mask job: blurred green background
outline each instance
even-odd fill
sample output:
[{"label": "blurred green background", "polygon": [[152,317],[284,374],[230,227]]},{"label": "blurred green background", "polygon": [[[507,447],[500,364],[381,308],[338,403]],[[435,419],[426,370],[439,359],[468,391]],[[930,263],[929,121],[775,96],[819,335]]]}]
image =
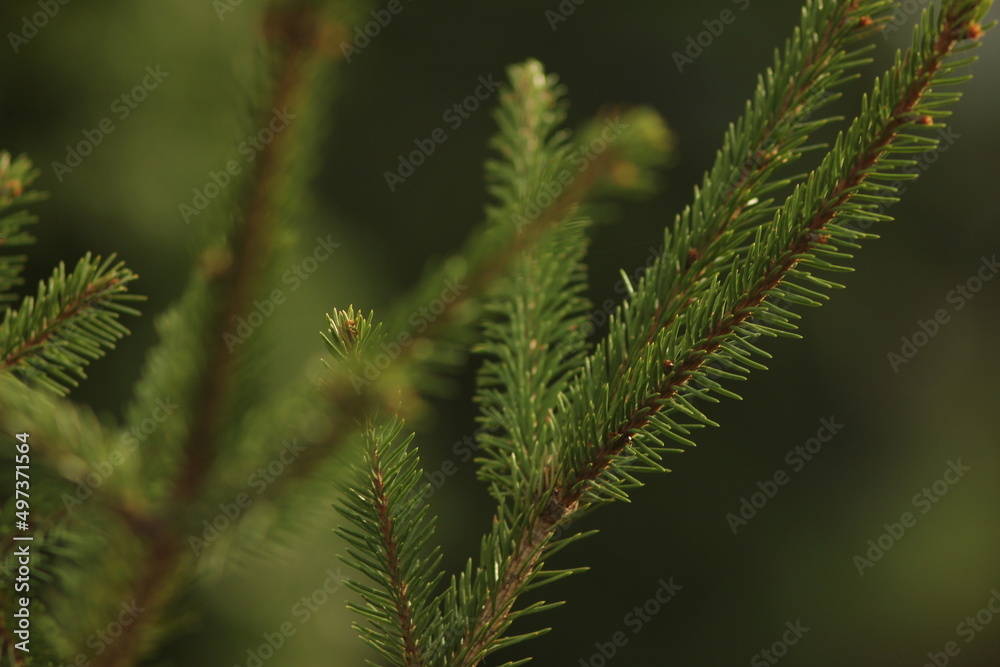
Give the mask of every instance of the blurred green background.
[{"label": "blurred green background", "polygon": [[[754,655],[781,639],[788,621],[810,628],[779,662],[789,665],[922,665],[953,640],[961,650],[949,665],[1000,665],[1000,614],[968,643],[958,624],[984,607],[1000,586],[1000,413],[998,407],[1000,279],[991,280],[959,311],[946,297],[1000,251],[1000,85],[1000,35],[990,33],[952,123],[954,142],[889,211],[898,221],[881,226],[830,305],[805,314],[802,341],[770,341],[773,363],[740,388],[745,400],[712,406],[709,414],[723,426],[698,436],[699,447],[669,460],[674,473],[649,479],[632,504],[608,507],[585,521],[601,533],[560,555],[558,564],[592,569],[541,591],[569,604],[519,627],[552,626],[551,634],[500,656],[534,655],[538,665],[605,665],[598,648],[621,631],[627,640],[607,665],[767,665]],[[798,0],[582,2],[553,30],[545,11],[558,11],[559,0],[494,2],[412,1],[349,64],[342,63],[314,189],[316,205],[300,236],[301,257],[311,251],[316,236],[331,234],[342,246],[282,308],[282,365],[293,370],[322,353],[323,312],[352,303],[381,312],[414,281],[429,259],[454,251],[483,214],[482,169],[494,123],[485,109],[471,115],[407,181],[390,194],[382,174],[439,126],[445,111],[476,90],[478,76],[502,78],[506,65],[536,56],[568,85],[574,126],[608,103],[648,104],[661,111],[677,134],[679,154],[657,197],[615,209],[616,220],[595,230],[591,292],[596,303],[612,296],[619,267],[632,271],[661,243],[661,230],[685,204],[773,53],[798,20]],[[36,209],[42,220],[29,266],[32,286],[59,260],[73,261],[84,252],[119,253],[142,278],[135,290],[150,296],[130,338],[94,368],[74,397],[112,415],[120,411],[154,337],[153,320],[181,293],[198,243],[197,218],[185,224],[178,207],[232,158],[246,133],[253,30],[261,2],[243,1],[220,20],[209,1],[118,2],[69,2],[15,53],[8,35],[0,51],[2,148],[32,156],[52,197]],[[284,621],[293,621],[297,632],[265,665],[356,665],[369,656],[350,628],[343,586],[303,622],[294,605],[346,569],[337,562],[333,512],[278,563],[256,563],[198,585],[188,601],[201,617],[164,649],[163,665],[247,665],[248,654]],[[452,459],[459,469],[431,498],[451,571],[475,554],[491,513],[489,496],[451,447],[475,430],[470,369],[453,401],[440,401],[419,436],[428,471]],[[114,100],[140,82],[148,65],[170,73],[77,168],[59,180],[51,165],[111,112]],[[876,63],[834,108],[852,118],[864,92],[910,33],[908,28],[874,40]],[[911,361],[894,372],[886,358],[942,307],[952,317]],[[780,469],[791,478],[735,536],[726,518]],[[908,510],[918,521],[861,577],[854,560]],[[727,8],[737,18],[680,72],[673,57]],[[911,499],[959,459],[970,470],[922,515]],[[826,417],[844,427],[797,472],[785,454],[814,437]],[[670,577],[684,588],[638,631],[630,611],[645,604]],[[22,18],[40,10],[35,2],[7,2],[0,10],[4,36],[22,29]]]}]

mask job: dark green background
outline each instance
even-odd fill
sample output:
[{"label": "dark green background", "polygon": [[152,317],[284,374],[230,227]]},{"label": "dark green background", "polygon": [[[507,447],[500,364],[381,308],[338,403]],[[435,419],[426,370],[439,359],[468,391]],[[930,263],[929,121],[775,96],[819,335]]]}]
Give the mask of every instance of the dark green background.
[{"label": "dark green background", "polygon": [[[723,426],[699,435],[699,448],[670,459],[673,474],[652,478],[628,505],[608,507],[585,522],[601,533],[560,556],[558,564],[592,569],[542,591],[569,604],[520,627],[553,626],[550,635],[508,653],[535,656],[538,664],[577,667],[620,630],[630,639],[609,665],[743,665],[781,636],[787,620],[810,628],[781,665],[923,665],[927,654],[957,640],[962,652],[950,663],[968,667],[1000,664],[1000,617],[967,645],[956,633],[956,625],[982,608],[1000,583],[1000,420],[997,403],[1000,280],[993,280],[961,311],[953,312],[945,296],[1000,250],[998,35],[990,34],[952,123],[956,141],[890,211],[898,221],[880,226],[881,240],[867,244],[829,306],[805,313],[802,341],[770,341],[773,364],[741,387],[745,400],[712,406],[709,414]],[[442,113],[475,90],[479,75],[501,78],[507,64],[537,56],[569,86],[573,125],[610,103],[650,104],[664,114],[677,136],[679,154],[656,199],[619,208],[617,222],[597,228],[591,259],[593,299],[612,297],[618,269],[634,270],[661,241],[661,230],[686,203],[761,72],[798,18],[799,2],[754,0],[744,12],[731,2],[586,1],[553,32],[545,15],[558,1],[471,2],[414,0],[341,73],[314,188],[317,205],[302,234],[299,257],[312,250],[314,236],[332,234],[342,249],[282,306],[285,366],[293,369],[322,353],[323,312],[352,303],[382,311],[413,282],[427,261],[454,251],[483,214],[482,166],[494,125],[486,110],[473,115],[392,195],[382,177],[402,153],[443,124]],[[73,261],[85,251],[118,252],[142,277],[135,289],[151,297],[120,349],[92,368],[90,381],[73,394],[102,411],[120,411],[154,336],[151,323],[182,291],[199,236],[177,211],[229,159],[249,127],[244,123],[250,36],[260,3],[248,0],[220,21],[208,1],[86,3],[75,0],[14,55],[6,36],[0,50],[2,149],[28,153],[43,170],[39,185],[53,196],[40,207],[39,243],[31,255],[32,284],[58,260]],[[246,665],[246,650],[292,617],[291,606],[322,584],[327,568],[337,568],[333,512],[311,537],[274,562],[206,581],[190,599],[203,618],[166,650],[167,665]],[[454,571],[475,553],[492,511],[471,463],[458,463],[458,471],[433,497],[449,567]],[[270,659],[267,665],[356,665],[367,654],[351,632],[341,590]],[[112,101],[141,81],[146,65],[160,65],[170,76],[74,172],[58,182],[50,165],[107,115]],[[784,454],[815,435],[821,420],[832,416],[845,427],[734,537],[724,517],[778,469],[790,470]],[[913,506],[910,499],[958,459],[972,468],[875,566],[859,576],[851,558]],[[455,443],[474,431],[470,371],[454,401],[436,402],[436,415],[419,436],[428,469],[439,470]],[[912,361],[894,373],[886,357],[941,307],[953,317]],[[672,56],[728,7],[738,16],[697,60],[679,73]],[[909,33],[874,38],[877,62],[837,105],[837,114],[854,115],[862,93]],[[684,588],[636,635],[623,618],[670,577]],[[39,8],[33,2],[7,2],[0,10],[4,36]]]}]

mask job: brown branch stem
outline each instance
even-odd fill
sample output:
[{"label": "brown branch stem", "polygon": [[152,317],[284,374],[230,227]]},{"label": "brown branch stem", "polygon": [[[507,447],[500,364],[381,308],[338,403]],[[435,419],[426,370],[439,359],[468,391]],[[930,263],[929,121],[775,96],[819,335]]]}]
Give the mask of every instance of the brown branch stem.
[{"label": "brown branch stem", "polygon": [[404,580],[400,571],[399,546],[385,490],[385,484],[377,447],[372,453],[372,480],[375,493],[375,508],[379,518],[379,532],[385,549],[390,579],[389,591],[392,595],[395,609],[400,623],[400,629],[403,642],[403,659],[409,667],[421,667],[424,663],[415,634],[416,630],[411,615],[411,607],[409,591],[410,583]]}]

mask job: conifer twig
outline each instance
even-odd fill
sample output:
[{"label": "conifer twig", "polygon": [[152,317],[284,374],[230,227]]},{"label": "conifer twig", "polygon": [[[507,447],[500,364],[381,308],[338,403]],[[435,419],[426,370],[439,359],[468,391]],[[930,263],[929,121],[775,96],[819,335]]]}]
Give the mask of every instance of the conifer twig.
[{"label": "conifer twig", "polygon": [[[622,496],[614,487],[631,483],[626,466],[616,466],[617,460],[633,455],[649,462],[650,448],[635,449],[633,441],[673,401],[678,401],[697,419],[700,415],[679,393],[694,379],[709,387],[713,384],[698,373],[721,351],[733,353],[732,336],[766,305],[771,309],[766,322],[771,327],[788,328],[785,311],[769,303],[781,285],[791,277],[802,278],[809,275],[795,268],[802,262],[826,268],[833,266],[814,256],[840,242],[846,245],[862,235],[835,223],[850,214],[865,215],[868,200],[853,201],[868,179],[885,177],[875,170],[894,146],[907,142],[898,135],[904,128],[928,123],[925,117],[916,117],[936,76],[965,62],[944,66],[944,60],[960,39],[977,39],[983,33],[975,19],[990,3],[976,0],[952,0],[942,11],[935,31],[926,17],[912,48],[877,87],[858,118],[805,185],[798,187],[778,214],[772,228],[758,230],[754,246],[758,256],[736,265],[723,291],[738,295],[729,306],[714,312],[708,303],[706,328],[692,334],[695,343],[680,357],[662,360],[663,379],[652,394],[635,393],[644,399],[630,411],[627,419],[608,431],[605,441],[581,446],[582,460],[575,466],[571,459],[554,461],[544,478],[553,480],[548,501],[537,504],[514,525],[513,547],[505,554],[504,571],[479,607],[479,611],[448,664],[463,667],[478,665],[508,624],[517,597],[537,573],[558,527],[601,499],[601,491],[611,498]],[[858,147],[858,152],[848,161],[843,156]],[[924,33],[931,33],[935,39],[928,43]],[[737,357],[746,363],[747,352]],[[703,396],[704,389],[690,393]],[[756,349],[744,342],[746,350]]]},{"label": "conifer twig", "polygon": [[355,625],[365,640],[397,667],[431,667],[436,664],[430,657],[429,633],[436,630],[438,616],[428,601],[441,574],[435,573],[440,558],[435,548],[426,557],[423,552],[433,532],[433,522],[426,519],[426,507],[420,507],[427,485],[418,466],[415,451],[409,447],[413,435],[400,442],[395,442],[403,423],[390,417],[370,422],[365,429],[365,460],[360,473],[365,479],[364,484],[347,492],[339,507],[342,513],[354,526],[350,529],[342,527],[336,532],[350,544],[345,562],[368,576],[379,588],[348,581],[349,586],[361,595],[366,605],[349,605],[369,623]]},{"label": "conifer twig", "polygon": [[[563,505],[568,508],[580,500],[586,484],[595,480],[607,467],[612,458],[619,455],[630,443],[633,434],[646,426],[667,403],[723,346],[726,339],[738,330],[789,276],[810,250],[821,249],[831,242],[831,235],[844,239],[844,233],[828,226],[835,220],[842,218],[846,207],[866,181],[904,127],[929,124],[925,119],[914,116],[944,61],[959,40],[980,36],[981,28],[967,17],[984,3],[980,0],[952,0],[942,12],[936,39],[922,62],[915,61],[920,55],[917,44],[907,52],[905,59],[886,79],[886,86],[894,82],[893,74],[914,69],[909,85],[898,93],[898,100],[888,114],[873,129],[864,128],[858,120],[850,129],[858,134],[846,136],[865,140],[865,149],[848,165],[840,166],[829,156],[813,175],[814,181],[825,182],[823,177],[837,177],[819,195],[801,187],[791,196],[778,216],[787,211],[786,224],[795,225],[796,235],[781,254],[773,259],[759,278],[751,284],[743,297],[724,312],[718,314],[700,337],[701,341],[679,360],[664,360],[664,379],[653,396],[636,407],[625,421],[609,432],[605,444],[588,446],[594,458],[567,480],[567,488],[573,490],[564,495]],[[801,220],[791,217],[811,210],[803,206],[803,200],[808,194],[819,200],[818,210]],[[897,91],[876,88],[872,102],[863,112],[872,110],[881,100]],[[839,156],[837,149],[845,150],[840,142],[832,155]]]},{"label": "conifer twig", "polygon": [[82,258],[75,269],[67,275],[64,265],[60,264],[47,283],[40,284],[37,296],[26,298],[18,311],[8,311],[0,328],[0,372],[12,370],[37,381],[58,394],[64,394],[67,387],[78,383],[69,373],[84,376],[82,369],[88,359],[100,358],[103,348],[111,348],[115,341],[129,331],[116,320],[119,313],[139,314],[134,310],[121,305],[122,300],[143,298],[127,295],[127,285],[137,277],[120,263],[115,264],[113,255],[105,260],[93,259],[89,254]]},{"label": "conifer twig", "polygon": [[[19,308],[3,307],[0,325],[0,374],[11,372],[25,384],[35,384],[61,396],[78,384],[77,378],[85,378],[84,366],[101,356],[129,331],[118,319],[121,314],[139,315],[138,311],[125,306],[124,302],[141,300],[145,297],[128,294],[128,284],[138,278],[112,255],[105,260],[87,253],[69,273],[61,261],[47,281],[41,282],[35,295],[24,298]],[[0,249],[31,244],[35,239],[22,228],[37,220],[25,210],[8,211],[44,199],[46,195],[29,188],[39,173],[24,155],[12,161],[9,153],[3,150],[0,154]],[[7,291],[24,281],[20,278],[25,256],[0,255],[0,303],[14,300],[16,296]]]},{"label": "conifer twig", "polygon": [[[588,246],[586,231],[589,221],[566,209],[561,220],[539,233],[539,239],[512,264],[505,279],[483,300],[487,317],[478,351],[486,356],[478,376],[475,400],[482,410],[480,441],[484,454],[478,476],[490,483],[491,493],[500,500],[507,495],[525,494],[525,481],[547,456],[547,414],[555,405],[561,380],[581,361],[586,343],[575,332],[584,326],[589,302],[583,295],[587,272],[582,260]],[[551,174],[561,172],[567,161],[568,137],[557,130],[564,119],[563,91],[553,75],[546,75],[540,63],[533,61],[510,69],[512,94],[504,95],[496,117],[501,130],[492,141],[508,161],[489,162],[488,171],[494,196],[502,202],[534,198],[545,188],[538,183]]]},{"label": "conifer twig", "polygon": [[[620,153],[610,149],[598,156],[585,172],[573,180],[539,215],[522,226],[520,233],[513,235],[501,247],[470,268],[463,283],[468,289],[450,303],[444,305],[444,309],[414,341],[405,347],[393,362],[395,371],[405,373],[414,360],[414,352],[421,347],[417,341],[440,342],[454,325],[454,319],[463,306],[479,298],[507,273],[511,264],[535,246],[540,238],[585,202],[597,184],[610,173],[621,158]],[[318,465],[339,451],[352,436],[365,417],[377,411],[395,413],[403,407],[399,399],[400,386],[385,381],[385,374],[360,387],[352,380],[352,372],[336,374],[325,384],[322,390],[336,425],[328,430],[326,439],[312,445],[288,465],[284,473],[265,489],[263,498],[279,498],[304,477],[312,475]],[[331,329],[330,336],[338,339],[342,333]],[[439,276],[438,285],[446,280]],[[413,302],[405,298],[403,303]]]},{"label": "conifer twig", "polygon": [[837,118],[810,120],[819,109],[840,96],[831,90],[856,77],[845,74],[850,69],[871,61],[860,56],[871,49],[871,45],[849,53],[844,49],[882,26],[893,3],[884,0],[812,1],[804,7],[801,22],[782,54],[776,55],[774,67],[761,79],[743,117],[729,129],[713,168],[707,173],[702,188],[695,191],[695,203],[683,211],[667,235],[661,262],[651,270],[648,281],[667,286],[667,293],[653,304],[637,304],[627,314],[633,323],[646,322],[646,327],[630,327],[629,345],[620,362],[620,371],[614,381],[615,392],[620,391],[628,367],[660,330],[670,326],[680,312],[709,289],[712,277],[725,270],[755,226],[768,224],[770,210],[762,200],[763,196],[792,182],[796,179],[772,180],[775,170],[796,160],[803,153],[818,146],[803,146],[810,134]]}]

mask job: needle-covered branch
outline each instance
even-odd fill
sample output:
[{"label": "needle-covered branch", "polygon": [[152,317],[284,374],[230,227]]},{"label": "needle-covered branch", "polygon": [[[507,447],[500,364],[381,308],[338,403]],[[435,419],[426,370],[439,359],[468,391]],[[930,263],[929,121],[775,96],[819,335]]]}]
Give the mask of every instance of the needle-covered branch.
[{"label": "needle-covered branch", "polygon": [[394,665],[401,667],[422,667],[431,665],[435,647],[433,635],[440,632],[440,616],[431,603],[433,590],[442,575],[438,570],[440,559],[437,549],[425,552],[433,531],[433,522],[427,519],[427,484],[419,467],[415,450],[410,445],[412,436],[399,440],[402,423],[394,418],[385,418],[378,424],[370,424],[364,432],[365,458],[357,474],[365,483],[356,483],[346,489],[339,510],[354,527],[337,530],[349,545],[346,562],[370,579],[376,587],[349,581],[349,586],[363,597],[365,606],[351,605],[369,623],[356,625],[365,640]]},{"label": "needle-covered branch", "polygon": [[[446,665],[476,666],[498,648],[532,635],[502,639],[512,620],[546,605],[516,609],[517,596],[547,578],[542,568],[549,555],[576,538],[560,539],[563,526],[600,503],[627,498],[626,490],[639,484],[638,473],[663,470],[659,461],[670,439],[689,445],[690,429],[713,423],[694,403],[734,395],[719,382],[742,378],[753,367],[762,367],[750,357],[762,352],[753,341],[760,336],[795,335],[791,306],[820,304],[817,290],[833,284],[810,273],[814,270],[847,270],[841,265],[859,240],[872,236],[854,229],[851,222],[860,218],[883,218],[871,209],[892,199],[901,170],[913,164],[908,154],[936,146],[936,140],[911,133],[932,124],[958,96],[938,91],[965,78],[951,76],[955,69],[972,61],[947,59],[963,40],[979,38],[983,31],[979,23],[989,3],[969,0],[948,2],[942,10],[925,12],[910,49],[879,82],[848,130],[839,137],[820,166],[799,185],[769,223],[757,226],[746,249],[729,255],[720,271],[709,279],[705,296],[677,313],[665,327],[657,323],[647,341],[630,328],[631,321],[620,313],[611,321],[612,336],[587,359],[574,385],[550,416],[556,443],[538,473],[521,473],[547,482],[547,486],[520,485],[526,495],[503,497],[490,533],[484,540],[478,569],[469,568],[441,597],[449,627],[462,629],[462,638],[454,642]],[[610,348],[627,340],[630,333],[642,341],[629,365],[622,369]],[[604,379],[621,371],[620,392]],[[519,449],[507,454],[516,462]],[[639,331],[650,331],[646,321]],[[762,194],[750,188],[746,195]]]},{"label": "needle-covered branch", "polygon": [[[35,296],[25,297],[18,309],[4,304],[0,326],[0,374],[9,373],[27,385],[43,388],[58,395],[64,395],[86,377],[84,368],[92,361],[100,358],[130,331],[119,321],[122,314],[139,315],[138,311],[125,304],[144,299],[128,293],[128,285],[138,277],[113,255],[105,259],[87,253],[69,273],[61,262],[46,282],[41,282]],[[39,173],[25,156],[12,160],[9,153],[0,151],[0,253],[7,248],[32,244],[35,239],[22,229],[36,219],[21,207],[43,199],[45,195],[29,188]],[[17,298],[7,291],[23,282],[20,277],[25,260],[24,256],[0,254],[0,304]]]},{"label": "needle-covered branch", "polygon": [[734,258],[744,252],[757,228],[771,224],[776,208],[771,197],[805,176],[786,174],[786,167],[822,145],[808,143],[811,135],[839,118],[817,116],[824,107],[841,96],[837,89],[857,76],[854,71],[871,60],[865,56],[874,46],[857,44],[883,25],[893,2],[882,0],[848,1],[810,0],[803,9],[800,22],[782,51],[776,52],[774,64],[761,77],[743,116],[727,129],[721,149],[699,188],[695,189],[693,203],[679,214],[673,226],[665,229],[663,251],[636,286],[628,285],[630,298],[615,313],[622,326],[611,329],[602,345],[607,355],[605,382],[616,392],[624,391],[629,371],[644,348],[688,306],[704,298],[713,289],[716,279],[728,271]]},{"label": "needle-covered branch", "polygon": [[947,2],[942,10],[924,12],[911,47],[865,98],[860,115],[838,139],[819,167],[793,192],[768,226],[759,228],[745,255],[734,259],[727,274],[716,279],[710,297],[690,306],[646,346],[634,365],[625,371],[627,392],[611,396],[595,379],[607,358],[600,347],[571,394],[569,439],[560,482],[566,503],[619,497],[627,485],[630,471],[646,469],[670,439],[688,445],[689,429],[713,423],[692,403],[697,399],[717,400],[711,395],[732,396],[719,382],[743,377],[751,367],[762,367],[750,357],[764,353],[752,342],[759,336],[794,336],[792,305],[821,305],[822,289],[835,286],[809,270],[842,271],[858,241],[872,236],[856,230],[852,220],[887,218],[871,210],[895,196],[904,169],[915,164],[911,154],[934,148],[939,140],[914,133],[948,113],[942,106],[956,102],[959,94],[940,90],[968,78],[950,75],[975,59],[947,60],[961,41],[978,38],[982,33],[979,22],[989,2]]},{"label": "needle-covered branch", "polygon": [[[644,106],[628,110],[615,109],[596,117],[574,136],[560,126],[565,114],[562,89],[553,75],[547,75],[539,62],[532,60],[509,69],[509,83],[502,91],[496,117],[500,129],[490,144],[500,153],[487,164],[488,185],[496,202],[487,208],[485,221],[471,233],[459,252],[430,269],[413,290],[399,300],[386,322],[389,339],[406,341],[392,366],[405,383],[436,394],[444,391],[443,376],[453,373],[464,362],[466,349],[478,338],[478,324],[482,303],[522,256],[532,253],[549,230],[565,221],[580,207],[605,192],[640,193],[650,190],[650,167],[661,165],[672,148],[671,136],[658,113]],[[354,386],[371,384],[364,375],[352,377]],[[457,286],[445,300],[441,298],[443,288]]]}]

